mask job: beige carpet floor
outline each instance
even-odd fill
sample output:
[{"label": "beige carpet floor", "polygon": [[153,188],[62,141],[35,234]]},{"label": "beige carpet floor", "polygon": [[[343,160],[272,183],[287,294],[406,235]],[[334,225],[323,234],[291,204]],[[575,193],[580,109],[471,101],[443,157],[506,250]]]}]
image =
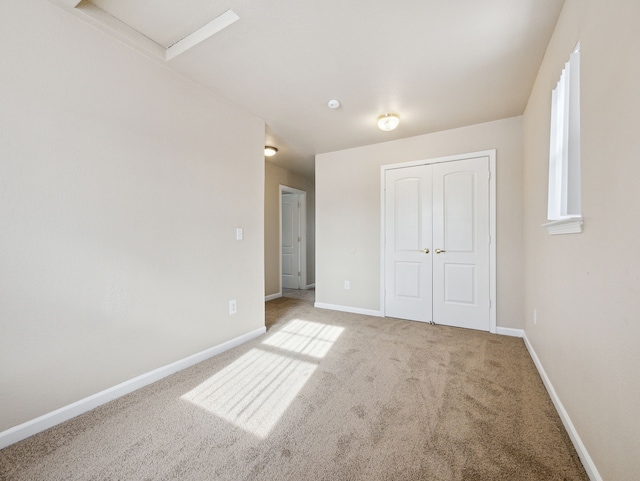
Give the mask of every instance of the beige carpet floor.
[{"label": "beige carpet floor", "polygon": [[315,300],[315,289],[290,289],[282,288],[282,297],[298,299],[314,302]]},{"label": "beige carpet floor", "polygon": [[267,303],[267,335],[0,451],[0,480],[272,480],[363,481],[436,480],[584,480],[588,479],[521,340],[474,331],[315,309],[312,302],[284,297]]}]

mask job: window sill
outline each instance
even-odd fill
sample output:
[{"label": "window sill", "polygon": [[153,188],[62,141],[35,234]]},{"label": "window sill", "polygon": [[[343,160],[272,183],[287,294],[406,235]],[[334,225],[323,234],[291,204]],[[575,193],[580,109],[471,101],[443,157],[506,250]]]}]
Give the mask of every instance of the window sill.
[{"label": "window sill", "polygon": [[544,224],[542,224],[542,227],[546,227],[550,235],[575,234],[582,233],[583,229],[583,217],[579,216],[574,217],[569,217],[567,218],[554,220]]}]

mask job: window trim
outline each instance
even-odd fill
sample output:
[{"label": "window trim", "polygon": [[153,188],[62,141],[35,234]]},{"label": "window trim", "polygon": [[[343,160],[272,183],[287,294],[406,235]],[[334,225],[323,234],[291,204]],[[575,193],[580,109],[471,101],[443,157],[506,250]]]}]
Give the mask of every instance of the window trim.
[{"label": "window trim", "polygon": [[550,235],[573,234],[578,233],[582,233],[583,229],[582,228],[584,220],[582,216],[577,216],[568,218],[555,220],[541,225],[542,227],[546,227]]},{"label": "window trim", "polygon": [[550,235],[560,234],[582,233],[583,219],[581,213],[580,159],[580,44],[578,43],[564,67],[557,84],[552,93],[550,133],[549,174],[547,216],[548,222],[542,225],[548,229]]}]

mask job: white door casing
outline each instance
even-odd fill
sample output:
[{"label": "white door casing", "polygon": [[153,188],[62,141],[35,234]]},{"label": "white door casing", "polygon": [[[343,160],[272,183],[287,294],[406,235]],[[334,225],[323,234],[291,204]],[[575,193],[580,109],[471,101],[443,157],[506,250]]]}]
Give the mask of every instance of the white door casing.
[{"label": "white door casing", "polygon": [[495,299],[496,294],[495,271],[495,180],[495,150],[424,161],[382,166],[382,233],[384,241],[382,247],[381,304],[383,313],[387,316],[496,332]]},{"label": "white door casing", "polygon": [[282,193],[281,206],[281,247],[282,251],[281,256],[282,288],[300,289],[300,266],[300,233],[299,204],[298,195]]}]

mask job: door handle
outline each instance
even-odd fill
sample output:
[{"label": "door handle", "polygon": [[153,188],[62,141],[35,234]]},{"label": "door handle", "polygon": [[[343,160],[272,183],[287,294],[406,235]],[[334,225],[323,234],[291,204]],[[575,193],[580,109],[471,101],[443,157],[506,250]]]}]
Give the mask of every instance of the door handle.
[{"label": "door handle", "polygon": [[440,249],[438,247],[435,251],[436,254],[444,253],[447,252],[443,249]]},{"label": "door handle", "polygon": [[423,249],[420,251],[426,253],[424,254],[429,254],[430,251],[429,248],[424,248],[426,249]]}]

